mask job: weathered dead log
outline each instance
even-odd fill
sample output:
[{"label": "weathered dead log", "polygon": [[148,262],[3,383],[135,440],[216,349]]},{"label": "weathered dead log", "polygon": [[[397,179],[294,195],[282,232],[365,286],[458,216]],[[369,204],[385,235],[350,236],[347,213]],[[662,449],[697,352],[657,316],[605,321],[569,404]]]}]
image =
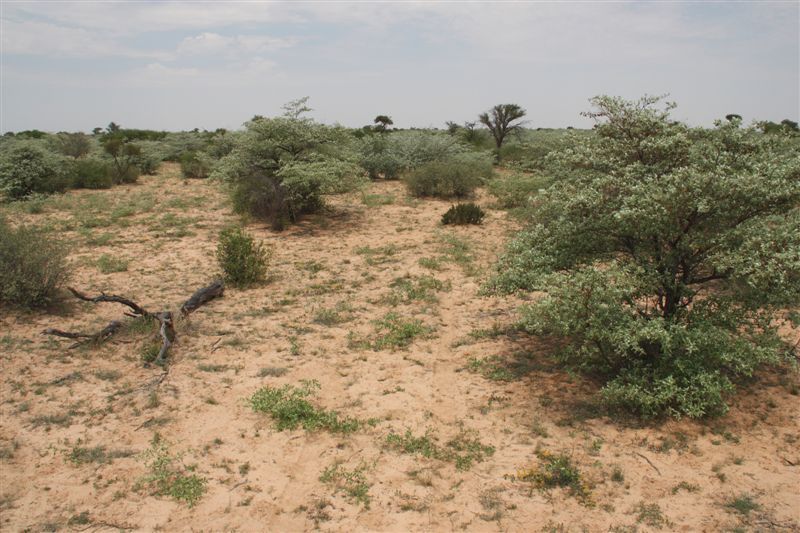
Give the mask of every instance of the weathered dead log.
[{"label": "weathered dead log", "polygon": [[68,287],[68,290],[77,298],[86,301],[94,303],[109,302],[122,304],[131,308],[135,315],[140,316],[147,316],[151,314],[130,299],[115,295],[108,295],[103,292],[98,296],[94,297],[89,297],[73,288]]},{"label": "weathered dead log", "polygon": [[86,339],[75,343],[69,347],[71,349],[87,343],[99,343],[106,340],[117,332],[123,325],[121,321],[112,321],[97,333],[90,334],[77,332],[67,332],[53,328],[48,328],[43,331],[43,334],[73,339]]},{"label": "weathered dead log", "polygon": [[[124,312],[126,316],[137,318],[148,318],[160,322],[159,333],[162,340],[162,345],[154,362],[159,365],[164,366],[168,352],[177,338],[175,328],[173,312],[168,310],[155,313],[149,312],[135,302],[127,298],[102,292],[97,296],[88,296],[73,288],[67,288],[78,299],[94,303],[108,302],[121,304],[129,308],[133,312]],[[123,326],[122,321],[112,321],[107,326],[97,333],[68,332],[54,328],[46,328],[42,334],[72,339],[83,339],[68,347],[71,349],[89,342],[99,343],[105,341],[120,330]],[[224,294],[224,283],[220,280],[216,280],[211,284],[196,291],[181,307],[181,316],[186,316],[208,302]]]},{"label": "weathered dead log", "polygon": [[224,283],[220,278],[207,286],[197,290],[180,308],[181,313],[185,316],[189,314],[211,300],[223,295],[224,291]]},{"label": "weathered dead log", "polygon": [[173,316],[171,310],[153,315],[160,323],[160,334],[162,338],[162,346],[154,363],[160,366],[164,366],[166,359],[166,355],[169,349],[172,345],[176,337],[173,321]]}]

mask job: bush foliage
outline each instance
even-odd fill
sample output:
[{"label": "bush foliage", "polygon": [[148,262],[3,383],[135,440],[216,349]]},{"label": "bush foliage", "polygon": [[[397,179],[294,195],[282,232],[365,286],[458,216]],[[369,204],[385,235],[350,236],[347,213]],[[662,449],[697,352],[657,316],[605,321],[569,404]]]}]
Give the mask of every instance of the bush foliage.
[{"label": "bush foliage", "polygon": [[442,215],[442,222],[445,225],[459,225],[480,224],[485,216],[485,213],[477,204],[471,203],[463,203],[452,206],[449,210]]},{"label": "bush foliage", "polygon": [[283,117],[271,118],[256,117],[245,125],[246,129],[236,140],[232,151],[221,160],[213,175],[230,183],[235,210],[270,222],[275,229],[282,229],[288,223],[297,221],[302,215],[319,211],[324,204],[324,195],[338,193],[354,189],[360,183],[357,168],[351,161],[355,156],[349,149],[350,136],[341,128],[322,125],[300,115],[308,109],[304,107],[306,98],[286,105],[287,112]]},{"label": "bush foliage", "polygon": [[0,217],[0,304],[31,308],[43,307],[53,302],[61,285],[66,281],[69,275],[69,268],[66,260],[67,252],[65,245],[38,229],[22,226],[14,228]]},{"label": "bush foliage", "polygon": [[602,397],[607,405],[650,418],[663,415],[698,417],[722,413],[738,379],[752,375],[762,363],[779,363],[788,349],[777,333],[786,309],[800,302],[800,173],[798,158],[786,149],[786,136],[762,134],[737,122],[718,122],[713,130],[691,128],[670,118],[671,105],[660,106],[660,98],[646,97],[635,103],[608,97],[593,98],[594,111],[586,114],[597,121],[596,136],[583,138],[572,148],[550,156],[560,173],[556,182],[539,194],[532,222],[511,244],[488,288],[505,292],[541,290],[547,295],[524,310],[523,326],[532,333],[559,337],[565,342],[560,357],[565,363],[604,378]]},{"label": "bush foliage", "polygon": [[217,252],[218,261],[223,271],[226,282],[237,287],[245,287],[260,282],[265,279],[271,252],[263,243],[258,243],[240,227],[232,227],[221,231]]},{"label": "bush foliage", "polygon": [[418,197],[461,198],[470,196],[483,180],[491,176],[492,167],[490,162],[471,157],[463,156],[450,160],[429,162],[410,172],[405,178],[405,182],[411,195]]},{"label": "bush foliage", "polygon": [[48,194],[63,191],[68,188],[70,180],[68,169],[68,164],[64,157],[47,150],[40,143],[29,142],[17,144],[8,151],[4,151],[0,157],[0,190],[6,198],[14,200],[21,199],[36,193]]}]

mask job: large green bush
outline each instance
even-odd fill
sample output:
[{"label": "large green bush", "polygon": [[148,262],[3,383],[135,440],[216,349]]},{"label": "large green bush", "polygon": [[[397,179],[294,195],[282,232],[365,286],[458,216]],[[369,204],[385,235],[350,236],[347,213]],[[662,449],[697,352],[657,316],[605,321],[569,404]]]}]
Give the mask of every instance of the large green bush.
[{"label": "large green bush", "polygon": [[203,152],[191,151],[184,154],[180,157],[180,165],[183,176],[187,178],[198,179],[207,179],[211,171],[212,163],[211,158]]},{"label": "large green bush", "polygon": [[479,185],[492,174],[492,165],[490,161],[467,155],[463,155],[444,160],[426,163],[407,174],[404,178],[410,194],[418,197],[461,198],[470,196]]},{"label": "large green bush", "polygon": [[72,176],[70,185],[74,188],[99,189],[106,189],[111,188],[114,184],[114,172],[110,164],[104,160],[93,158],[87,158],[76,161],[72,166],[71,172]]},{"label": "large green bush", "polygon": [[310,119],[299,117],[300,113],[287,109],[286,116],[275,118],[256,117],[246,124],[246,131],[236,138],[235,148],[215,166],[213,176],[223,178],[231,187],[235,210],[270,222],[275,229],[282,229],[287,223],[297,221],[301,215],[318,211],[324,204],[324,195],[352,190],[360,184],[361,176],[352,160],[355,155],[349,151],[349,136],[343,129],[319,124]]},{"label": "large green bush", "polygon": [[718,122],[714,130],[693,129],[669,118],[670,105],[660,108],[658,98],[647,97],[635,103],[608,97],[593,98],[596,136],[586,137],[571,149],[549,156],[562,171],[555,183],[539,194],[531,225],[512,242],[489,289],[505,292],[540,290],[546,295],[524,310],[523,326],[532,333],[562,339],[561,361],[603,379],[601,395],[607,405],[650,417],[664,415],[698,417],[723,413],[737,381],[753,374],[763,363],[778,364],[790,350],[777,333],[800,298],[800,160],[785,148],[786,138],[764,134],[735,122]]},{"label": "large green bush", "polygon": [[51,303],[56,296],[59,288],[68,278],[69,272],[66,260],[67,254],[67,246],[40,230],[23,226],[12,227],[0,217],[0,304],[31,308],[42,307]]},{"label": "large green bush", "polygon": [[61,156],[46,150],[32,141],[15,144],[12,148],[0,154],[0,192],[8,199],[21,199],[35,193],[42,193],[46,194],[64,191],[70,185],[69,163]]}]

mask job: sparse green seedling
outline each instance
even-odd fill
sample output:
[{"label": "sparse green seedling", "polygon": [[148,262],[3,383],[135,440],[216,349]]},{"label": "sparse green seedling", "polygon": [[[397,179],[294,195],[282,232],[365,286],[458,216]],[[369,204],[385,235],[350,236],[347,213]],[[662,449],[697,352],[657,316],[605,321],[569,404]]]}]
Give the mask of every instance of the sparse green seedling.
[{"label": "sparse green seedling", "polygon": [[170,454],[168,445],[157,433],[151,442],[151,447],[143,453],[142,457],[149,472],[136,485],[141,488],[145,486],[150,488],[153,494],[160,496],[168,496],[178,501],[184,501],[190,508],[196,504],[206,491],[206,480],[195,474],[186,474],[190,470],[180,462],[180,456],[174,456]]},{"label": "sparse green seedling", "polygon": [[341,417],[336,411],[329,411],[315,406],[306,399],[314,394],[320,387],[319,382],[303,380],[300,387],[289,385],[279,388],[266,386],[260,389],[250,398],[251,407],[256,411],[269,414],[276,422],[276,426],[279,431],[301,427],[306,430],[311,431],[322,429],[333,432],[348,433],[358,430],[363,423],[355,418]]},{"label": "sparse green seedling", "polygon": [[633,512],[636,516],[637,523],[643,523],[656,529],[661,529],[666,526],[670,526],[670,521],[665,517],[659,505],[656,503],[649,504],[643,501],[641,501],[634,507]]},{"label": "sparse green seedling", "polygon": [[417,337],[424,337],[429,335],[434,331],[432,327],[424,325],[422,321],[417,319],[403,319],[398,313],[388,313],[381,319],[374,322],[376,333],[369,344],[374,350],[395,349],[408,347]]},{"label": "sparse green seedling", "polygon": [[518,470],[513,479],[530,483],[537,489],[544,490],[558,487],[567,488],[571,493],[584,503],[591,503],[591,491],[587,483],[585,483],[578,468],[574,465],[570,456],[564,453],[554,454],[545,449],[541,449],[536,452],[540,462],[535,467]]},{"label": "sparse green seedling", "polygon": [[410,303],[416,301],[420,301],[428,303],[433,303],[437,301],[436,292],[443,291],[449,291],[451,287],[449,282],[445,283],[431,276],[423,276],[417,277],[406,276],[395,279],[391,284],[392,292],[383,300],[390,305],[397,305],[401,303]]},{"label": "sparse green seedling", "polygon": [[473,433],[463,431],[443,446],[437,445],[437,439],[429,429],[424,435],[418,437],[413,434],[410,429],[402,435],[391,433],[386,438],[387,445],[391,448],[405,453],[419,455],[425,457],[454,463],[457,469],[462,471],[469,470],[474,462],[481,462],[494,453],[494,447],[482,444]]},{"label": "sparse green seedling", "polygon": [[672,494],[676,494],[682,490],[691,493],[696,493],[700,491],[700,486],[696,484],[690,483],[685,481],[681,481],[681,482],[674,486],[671,490]]},{"label": "sparse green seedling", "polygon": [[99,271],[105,274],[111,273],[124,272],[128,270],[128,261],[124,259],[106,254],[102,254],[97,260],[96,264]]},{"label": "sparse green seedling", "polygon": [[335,488],[335,492],[342,492],[351,500],[363,505],[365,509],[369,509],[371,499],[369,493],[369,489],[370,485],[367,480],[365,473],[369,468],[366,463],[362,463],[353,470],[348,470],[343,467],[342,464],[337,462],[325,469],[319,478],[321,482],[329,484]]},{"label": "sparse green seedling", "polygon": [[359,247],[354,250],[356,254],[364,256],[366,263],[371,266],[381,264],[395,260],[394,257],[398,251],[397,245],[389,244],[375,248],[368,246]]}]

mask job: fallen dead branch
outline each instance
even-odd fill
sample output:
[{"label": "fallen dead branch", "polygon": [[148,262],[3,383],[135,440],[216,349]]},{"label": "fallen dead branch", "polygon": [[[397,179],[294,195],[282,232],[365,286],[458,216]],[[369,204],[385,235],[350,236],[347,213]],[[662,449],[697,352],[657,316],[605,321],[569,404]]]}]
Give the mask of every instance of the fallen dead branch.
[{"label": "fallen dead branch", "polygon": [[[175,329],[173,312],[169,310],[151,313],[132,300],[118,295],[108,294],[102,292],[97,296],[89,296],[73,288],[67,288],[79,300],[95,303],[118,303],[129,308],[124,314],[129,317],[151,319],[160,323],[159,332],[162,344],[154,363],[164,366],[169,351],[177,337]],[[52,328],[44,329],[43,334],[72,339],[82,339],[68,347],[71,349],[87,343],[98,344],[107,340],[122,328],[123,322],[115,320],[96,333],[71,332]],[[222,280],[216,280],[209,285],[201,288],[194,292],[180,307],[181,316],[185,317],[210,301],[224,294],[224,284]]]}]

